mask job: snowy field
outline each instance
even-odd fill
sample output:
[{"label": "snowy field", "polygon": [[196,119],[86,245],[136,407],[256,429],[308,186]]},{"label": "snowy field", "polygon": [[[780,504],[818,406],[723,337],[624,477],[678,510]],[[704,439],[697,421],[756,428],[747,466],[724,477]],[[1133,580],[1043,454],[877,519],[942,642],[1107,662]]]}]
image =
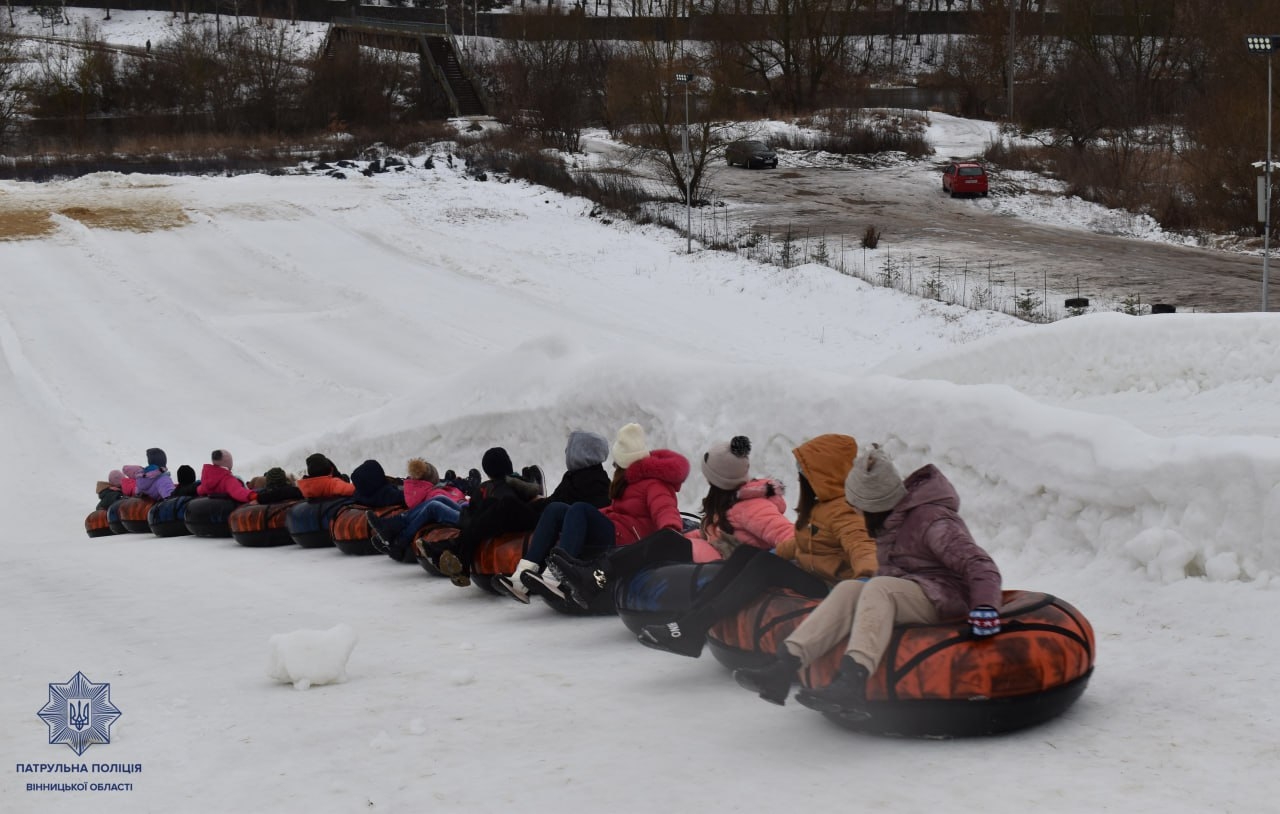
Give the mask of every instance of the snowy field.
[{"label": "snowy field", "polygon": [[[45,185],[0,183],[0,223],[25,223],[34,235],[0,241],[0,419],[6,429],[4,491],[11,532],[0,543],[0,590],[8,622],[0,636],[0,812],[685,811],[841,810],[853,805],[893,812],[1268,811],[1280,790],[1274,770],[1280,701],[1273,689],[1280,555],[1270,535],[1280,521],[1280,445],[1274,413],[1280,322],[1258,315],[1088,316],[1045,327],[915,299],[810,265],[785,271],[714,253],[683,254],[683,239],[658,229],[599,224],[586,203],[520,184],[470,181],[438,155],[434,168],[339,180],[322,176],[166,178],[102,175]],[[1084,611],[1098,632],[1098,668],[1086,695],[1059,720],[1018,734],[970,741],[897,740],[849,734],[793,702],[780,710],[741,690],[710,656],[693,661],[639,647],[616,618],[574,619],[453,585],[382,557],[348,558],[334,550],[244,549],[230,540],[84,537],[94,481],[159,444],[172,464],[202,464],[214,447],[231,449],[244,476],[278,464],[297,472],[309,452],[323,449],[346,470],[373,456],[400,475],[409,456],[467,469],[494,443],[559,479],[567,431],[580,427],[610,435],[632,419],[646,425],[651,442],[696,457],[711,441],[744,432],[755,440],[754,470],[795,484],[791,447],[829,430],[885,442],[905,469],[934,461],[956,482],[970,526],[1002,567],[1007,586],[1053,592]],[[26,773],[18,765],[76,761],[36,717],[49,691],[79,671],[110,689],[122,717],[82,761],[142,765],[133,775]],[[358,636],[343,683],[300,691],[267,677],[270,636],[341,624]],[[120,792],[27,792],[27,783],[132,782]],[[681,491],[683,509],[694,510],[706,485],[696,474]]]}]

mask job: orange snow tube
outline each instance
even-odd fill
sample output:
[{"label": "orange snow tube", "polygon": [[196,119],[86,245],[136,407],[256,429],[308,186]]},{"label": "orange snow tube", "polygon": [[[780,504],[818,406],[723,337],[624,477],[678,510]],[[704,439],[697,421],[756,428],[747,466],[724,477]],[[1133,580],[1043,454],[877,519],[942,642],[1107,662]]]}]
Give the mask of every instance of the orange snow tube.
[{"label": "orange snow tube", "polygon": [[492,583],[492,578],[498,575],[508,575],[512,573],[523,556],[530,536],[530,532],[514,532],[483,540],[476,548],[471,569],[472,582],[486,591],[497,592]]},{"label": "orange snow tube", "polygon": [[129,533],[151,533],[147,516],[155,502],[148,498],[135,496],[121,499],[117,501],[120,522]]},{"label": "orange snow tube", "polygon": [[[338,510],[330,524],[330,535],[335,546],[345,554],[360,556],[380,554],[371,541],[366,515],[370,508],[359,504],[350,504]],[[389,506],[373,509],[377,517],[386,517],[405,511],[405,506]]]},{"label": "orange snow tube", "polygon": [[[1071,604],[1045,593],[1005,590],[1001,613],[1003,632],[989,639],[974,638],[963,620],[934,625],[905,625],[897,628],[879,668],[868,682],[867,693],[869,718],[849,719],[834,713],[826,716],[849,729],[882,734],[945,737],[993,734],[1037,724],[1063,713],[1083,692],[1094,668],[1095,640],[1090,622]],[[773,590],[768,595],[714,628],[708,640],[716,657],[729,665],[756,663],[776,653],[777,645],[795,629],[819,601]],[[826,686],[834,676],[847,644],[841,641],[830,653],[809,665],[800,676],[805,686]]]},{"label": "orange snow tube", "polygon": [[228,518],[232,536],[240,545],[248,547],[266,547],[292,545],[293,540],[286,525],[287,511],[298,501],[267,504],[244,504],[232,511]]},{"label": "orange snow tube", "polygon": [[96,509],[87,516],[85,522],[85,528],[87,535],[92,538],[114,535],[108,520],[108,511],[105,509]]}]

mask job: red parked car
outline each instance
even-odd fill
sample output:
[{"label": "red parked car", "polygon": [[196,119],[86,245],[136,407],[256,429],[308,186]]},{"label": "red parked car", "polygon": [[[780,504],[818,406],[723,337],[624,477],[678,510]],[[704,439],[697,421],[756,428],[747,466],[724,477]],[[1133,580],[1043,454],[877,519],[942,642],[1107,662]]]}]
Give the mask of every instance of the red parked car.
[{"label": "red parked car", "polygon": [[988,196],[988,177],[982,165],[972,162],[956,162],[948,165],[944,172],[942,183],[942,189],[953,197],[963,194]]}]

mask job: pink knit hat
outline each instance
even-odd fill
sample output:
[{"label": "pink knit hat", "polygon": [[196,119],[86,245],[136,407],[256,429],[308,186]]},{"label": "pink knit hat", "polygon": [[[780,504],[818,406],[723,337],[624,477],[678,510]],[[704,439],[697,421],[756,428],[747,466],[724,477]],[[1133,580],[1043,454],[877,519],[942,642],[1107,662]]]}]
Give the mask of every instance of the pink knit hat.
[{"label": "pink knit hat", "polygon": [[224,467],[229,470],[233,470],[233,459],[231,453],[224,449],[213,450],[211,457],[211,462]]}]

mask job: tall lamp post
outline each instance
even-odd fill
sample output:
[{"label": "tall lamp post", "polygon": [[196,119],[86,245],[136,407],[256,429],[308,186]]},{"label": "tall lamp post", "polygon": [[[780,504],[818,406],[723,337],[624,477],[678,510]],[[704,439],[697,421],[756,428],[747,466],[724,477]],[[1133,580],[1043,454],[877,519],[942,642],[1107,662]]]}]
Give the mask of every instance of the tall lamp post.
[{"label": "tall lamp post", "polygon": [[691,253],[691,189],[692,163],[689,133],[689,85],[692,81],[694,75],[687,73],[677,73],[674,80],[679,84],[683,84],[685,89],[685,124],[683,138],[683,145],[686,162],[686,174],[685,178],[686,192],[686,219],[687,253]]},{"label": "tall lamp post", "polygon": [[1250,53],[1268,56],[1267,79],[1266,124],[1266,155],[1263,176],[1260,180],[1259,203],[1263,208],[1260,219],[1264,224],[1264,247],[1262,289],[1262,312],[1268,312],[1269,258],[1269,239],[1271,231],[1272,190],[1271,167],[1272,127],[1271,123],[1272,97],[1272,54],[1280,48],[1280,35],[1248,35],[1246,39],[1247,48]]}]

